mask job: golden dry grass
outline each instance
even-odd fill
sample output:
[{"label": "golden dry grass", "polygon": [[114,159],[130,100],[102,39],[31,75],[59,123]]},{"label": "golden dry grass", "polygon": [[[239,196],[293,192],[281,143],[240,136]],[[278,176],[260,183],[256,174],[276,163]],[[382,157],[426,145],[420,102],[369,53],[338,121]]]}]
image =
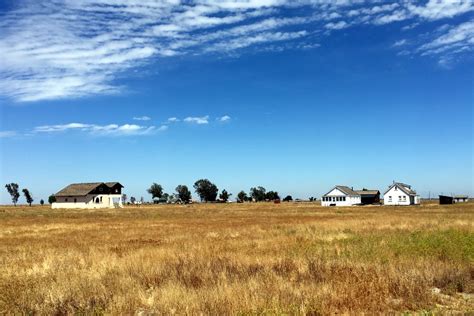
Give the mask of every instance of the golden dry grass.
[{"label": "golden dry grass", "polygon": [[45,314],[97,313],[114,314],[304,314],[401,312],[408,311],[474,311],[474,204],[440,206],[435,204],[412,207],[375,207],[325,208],[309,203],[262,204],[232,204],[151,206],[131,207],[118,210],[52,210],[47,207],[0,207],[0,313]]}]

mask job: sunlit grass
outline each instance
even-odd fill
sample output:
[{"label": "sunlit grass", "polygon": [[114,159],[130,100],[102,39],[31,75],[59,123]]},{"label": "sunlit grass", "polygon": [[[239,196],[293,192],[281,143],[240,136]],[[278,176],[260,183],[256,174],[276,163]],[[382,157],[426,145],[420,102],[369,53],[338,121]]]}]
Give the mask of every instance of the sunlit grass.
[{"label": "sunlit grass", "polygon": [[[117,210],[51,210],[46,207],[0,207],[0,313],[43,314],[86,313],[131,314],[135,313],[188,314],[250,314],[369,313],[417,311],[472,311],[474,307],[472,299],[474,270],[474,204],[446,206],[323,208],[314,203],[263,204],[232,204],[151,206],[133,207]],[[433,288],[439,289],[439,294],[433,293]]]}]

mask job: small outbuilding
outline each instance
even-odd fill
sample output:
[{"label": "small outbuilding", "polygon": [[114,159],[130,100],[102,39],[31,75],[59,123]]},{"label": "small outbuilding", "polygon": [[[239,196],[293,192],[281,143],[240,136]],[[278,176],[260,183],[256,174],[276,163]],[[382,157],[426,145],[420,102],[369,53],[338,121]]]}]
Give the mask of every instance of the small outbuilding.
[{"label": "small outbuilding", "polygon": [[454,202],[454,198],[452,196],[440,195],[439,196],[439,204],[453,204]]},{"label": "small outbuilding", "polygon": [[454,203],[462,203],[467,202],[469,201],[469,197],[466,195],[455,195],[453,199],[454,199]]},{"label": "small outbuilding", "polygon": [[361,196],[361,204],[366,204],[364,205],[371,204],[376,204],[380,203],[380,191],[378,190],[370,190],[363,188],[365,189],[354,191],[357,193]]}]

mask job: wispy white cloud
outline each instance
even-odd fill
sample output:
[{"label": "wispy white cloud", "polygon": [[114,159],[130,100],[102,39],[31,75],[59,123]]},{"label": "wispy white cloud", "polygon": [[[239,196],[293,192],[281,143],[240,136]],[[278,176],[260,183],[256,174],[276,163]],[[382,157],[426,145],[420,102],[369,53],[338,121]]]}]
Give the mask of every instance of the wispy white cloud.
[{"label": "wispy white cloud", "polygon": [[136,117],[133,117],[133,120],[143,121],[147,121],[151,120],[151,118],[147,116],[140,116]]},{"label": "wispy white cloud", "polygon": [[407,8],[411,13],[430,20],[434,20],[444,18],[449,18],[474,10],[474,2],[471,0],[430,0],[424,5],[417,5],[410,3],[407,4]]},{"label": "wispy white cloud", "polygon": [[[294,48],[313,47],[324,40],[323,36],[333,36],[326,30],[337,30],[357,26],[400,23],[400,29],[407,29],[411,26],[442,19],[451,23],[453,30],[462,23],[451,18],[474,11],[474,2],[469,0],[431,0],[424,2],[409,0],[392,3],[370,0],[193,0],[189,1],[173,0],[154,1],[150,0],[77,0],[73,1],[53,0],[46,2],[19,0],[15,5],[16,9],[3,13],[0,22],[0,94],[21,102],[35,101],[120,93],[126,89],[118,79],[130,74],[130,70],[144,66],[156,60],[180,55],[213,54],[233,54],[237,51],[244,53],[246,49],[279,50]],[[467,36],[454,50],[465,50],[473,45]],[[437,39],[424,37],[418,45],[422,47]]]},{"label": "wispy white cloud", "polygon": [[117,124],[99,125],[95,124],[73,123],[67,123],[69,124],[50,125],[46,125],[35,127],[31,132],[35,134],[42,133],[57,133],[69,131],[79,131],[88,133],[93,135],[106,136],[123,136],[144,135],[148,135],[160,129],[153,126],[144,126],[133,124],[125,124],[121,125]]},{"label": "wispy white cloud", "polygon": [[182,121],[189,123],[197,124],[199,125],[208,124],[209,122],[209,117],[207,114],[206,116],[198,117],[187,117]]},{"label": "wispy white cloud", "polygon": [[[180,119],[176,117],[171,117],[165,122],[158,126],[149,125],[127,124],[114,124],[116,123],[102,125],[98,124],[91,124],[74,122],[70,123],[62,124],[40,125],[26,131],[16,131],[10,130],[4,131],[0,131],[0,138],[7,138],[17,136],[32,136],[44,134],[62,134],[70,132],[77,133],[82,133],[97,136],[131,136],[152,135],[157,133],[166,131],[170,128],[170,124],[178,124],[180,122],[199,125],[204,125],[209,124],[211,119],[209,115],[198,117],[187,117],[183,119]],[[224,116],[216,117],[215,121],[222,123],[229,122],[232,118],[225,114]]]},{"label": "wispy white cloud", "polygon": [[397,41],[391,46],[395,47],[398,47],[406,45],[408,41],[406,39],[402,39]]},{"label": "wispy white cloud", "polygon": [[439,56],[439,63],[440,65],[449,67],[459,56],[470,54],[474,51],[474,21],[469,21],[456,26],[450,26],[442,27],[438,30],[436,38],[429,42],[419,47],[418,51],[423,55]]},{"label": "wispy white cloud", "polygon": [[329,29],[337,30],[349,27],[349,24],[344,21],[341,21],[337,22],[331,22],[326,24],[325,26],[328,30]]},{"label": "wispy white cloud", "polygon": [[0,131],[0,138],[8,138],[12,137],[17,136],[17,132],[13,131]]},{"label": "wispy white cloud", "polygon": [[231,120],[231,117],[227,115],[223,115],[225,116],[220,117],[219,116],[216,120],[220,122],[227,122]]}]

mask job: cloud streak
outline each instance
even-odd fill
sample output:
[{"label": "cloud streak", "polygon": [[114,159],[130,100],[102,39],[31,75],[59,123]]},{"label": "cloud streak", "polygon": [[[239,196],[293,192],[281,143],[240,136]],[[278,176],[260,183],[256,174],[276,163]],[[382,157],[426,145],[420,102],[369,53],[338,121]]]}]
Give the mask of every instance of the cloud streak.
[{"label": "cloud streak", "polygon": [[33,134],[50,133],[61,133],[69,131],[76,131],[85,132],[92,135],[103,136],[125,136],[148,135],[152,134],[157,131],[162,130],[161,127],[157,129],[155,126],[144,126],[133,124],[125,124],[121,125],[117,124],[99,125],[95,124],[73,123],[67,123],[69,124],[50,125],[46,125],[35,127],[32,131]]},{"label": "cloud streak", "polygon": [[186,117],[183,121],[187,123],[202,125],[210,123],[209,122],[209,117],[207,114],[206,116],[198,117]]},{"label": "cloud streak", "polygon": [[147,116],[141,116],[137,117],[133,117],[133,120],[142,121],[147,121],[151,120],[151,118]]},{"label": "cloud streak", "polygon": [[227,115],[225,115],[221,117],[218,117],[216,120],[223,123],[226,122],[230,121],[231,119],[231,117]]},{"label": "cloud streak", "polygon": [[[34,127],[34,128],[24,133],[16,131],[0,131],[0,138],[11,138],[17,136],[29,136],[49,134],[62,134],[70,132],[83,133],[96,136],[132,136],[153,135],[159,132],[163,132],[169,129],[171,124],[178,124],[182,122],[189,124],[201,125],[205,125],[209,124],[211,119],[209,115],[198,117],[194,117],[190,116],[183,119],[180,119],[176,117],[171,117],[159,126],[131,124],[116,124],[114,123],[105,125],[81,123],[75,122],[63,124],[43,125]],[[215,121],[222,123],[230,122],[231,118],[228,114],[220,117],[216,117]],[[150,118],[146,116],[144,117],[139,117],[141,121],[146,121]]]},{"label": "cloud streak", "polygon": [[[28,102],[120,93],[128,88],[119,83],[121,78],[128,76],[132,71],[158,60],[178,56],[202,54],[239,54],[251,49],[274,50],[292,48],[316,47],[328,36],[343,29],[358,26],[399,23],[401,30],[410,26],[440,20],[447,20],[474,11],[474,2],[458,0],[446,1],[431,0],[427,2],[411,0],[388,4],[370,0],[295,0],[197,0],[191,1],[169,0],[158,1],[146,0],[52,0],[47,2],[19,0],[14,9],[3,14],[0,24],[0,94],[19,102]],[[439,59],[449,56],[460,56],[471,50],[474,44],[470,35],[461,36],[472,30],[460,29],[462,22],[455,22],[446,33],[423,38],[414,51],[423,56],[437,54]],[[449,42],[444,36],[454,39],[457,34],[459,40]]]}]

